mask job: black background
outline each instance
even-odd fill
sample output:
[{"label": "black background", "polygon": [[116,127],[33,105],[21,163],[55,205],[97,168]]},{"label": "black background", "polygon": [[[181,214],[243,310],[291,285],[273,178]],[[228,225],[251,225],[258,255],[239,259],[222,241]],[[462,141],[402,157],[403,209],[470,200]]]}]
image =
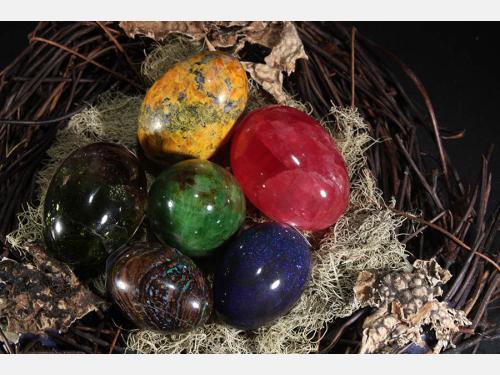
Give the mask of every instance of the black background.
[{"label": "black background", "polygon": [[460,140],[446,140],[444,143],[452,161],[463,178],[471,182],[477,177],[481,161],[480,155],[486,152],[490,144],[497,144],[493,154],[491,168],[493,172],[492,203],[500,203],[500,121],[499,115],[500,105],[500,51],[496,47],[500,33],[500,23],[496,22],[362,22],[354,23],[358,30],[396,54],[414,71],[424,84],[432,100],[440,126],[453,130],[465,129],[465,137]]},{"label": "black background", "polygon": [[[491,167],[493,172],[492,203],[496,204],[500,203],[500,115],[500,54],[499,49],[500,23],[496,22],[349,22],[362,33],[396,54],[414,71],[424,84],[432,100],[440,126],[453,130],[465,129],[465,138],[458,140],[448,140],[444,142],[451,159],[461,175],[466,182],[474,182],[478,175],[481,161],[481,154],[486,152],[491,143],[497,143],[499,147],[494,150]],[[27,35],[35,26],[36,22],[0,22],[0,71],[28,44]],[[498,345],[492,344],[483,345],[479,352],[498,352]]]}]

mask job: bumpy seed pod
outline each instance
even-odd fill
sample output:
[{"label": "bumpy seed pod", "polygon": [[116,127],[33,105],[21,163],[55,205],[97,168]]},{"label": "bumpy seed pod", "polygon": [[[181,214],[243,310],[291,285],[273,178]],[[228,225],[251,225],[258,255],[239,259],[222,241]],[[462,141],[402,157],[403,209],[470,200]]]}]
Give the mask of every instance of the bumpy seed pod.
[{"label": "bumpy seed pod", "polygon": [[[361,272],[354,288],[356,299],[364,306],[378,307],[363,323],[363,336],[359,353],[379,353],[390,352],[403,348],[410,343],[417,344],[410,350],[422,352],[432,351],[438,353],[444,348],[452,344],[451,339],[461,326],[466,326],[471,324],[463,311],[453,309],[445,302],[440,302],[435,298],[443,294],[440,286],[448,281],[452,275],[446,270],[441,268],[435,259],[428,261],[418,260],[413,263],[413,270],[393,272],[385,275],[377,275],[367,271]],[[431,330],[437,341],[431,349],[428,345],[427,334]]]}]

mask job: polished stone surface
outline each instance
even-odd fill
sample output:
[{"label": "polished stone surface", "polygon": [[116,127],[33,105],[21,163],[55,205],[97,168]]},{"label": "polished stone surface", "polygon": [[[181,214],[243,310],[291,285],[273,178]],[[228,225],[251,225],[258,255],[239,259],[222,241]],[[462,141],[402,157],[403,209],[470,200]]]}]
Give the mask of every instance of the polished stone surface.
[{"label": "polished stone surface", "polygon": [[247,229],[231,242],[225,250],[221,260],[217,265],[214,281],[214,307],[226,323],[241,329],[250,330],[267,325],[285,314],[293,307],[300,297],[309,278],[311,266],[311,257],[308,244],[301,234],[293,228],[275,223],[265,223]]},{"label": "polished stone surface", "polygon": [[155,161],[169,163],[172,158],[194,158],[209,159],[224,141],[237,119],[243,111],[247,102],[248,88],[246,73],[239,61],[231,55],[219,52],[204,52],[176,64],[163,75],[148,91],[144,99],[139,118],[138,139],[147,156]]},{"label": "polished stone surface", "polygon": [[154,232],[161,241],[177,248],[187,255],[196,257],[208,255],[237,231],[245,217],[245,198],[235,178],[223,168],[209,161],[197,159],[180,162],[161,173],[156,179],[151,187],[148,199],[147,216]]},{"label": "polished stone surface", "polygon": [[133,236],[143,219],[147,194],[146,177],[135,155],[123,146],[110,143],[95,143],[83,147],[75,151],[63,162],[55,173],[49,185],[43,206],[44,237],[48,253],[60,260],[72,265],[90,266],[103,264],[108,254],[123,245]]},{"label": "polished stone surface", "polygon": [[265,107],[252,111],[238,124],[231,146],[231,164],[233,172],[248,199],[266,215],[276,221],[312,231],[324,229],[335,223],[347,207],[349,192],[349,182],[345,163],[332,138],[316,120],[304,113],[291,107],[274,105]]},{"label": "polished stone surface", "polygon": [[128,317],[132,321],[140,328],[154,330],[169,333],[189,331],[205,323],[211,314],[212,304],[211,290],[201,271],[192,260],[177,250],[164,245],[141,242],[135,242],[115,256],[111,256],[108,263],[108,277],[107,286],[113,300]]}]

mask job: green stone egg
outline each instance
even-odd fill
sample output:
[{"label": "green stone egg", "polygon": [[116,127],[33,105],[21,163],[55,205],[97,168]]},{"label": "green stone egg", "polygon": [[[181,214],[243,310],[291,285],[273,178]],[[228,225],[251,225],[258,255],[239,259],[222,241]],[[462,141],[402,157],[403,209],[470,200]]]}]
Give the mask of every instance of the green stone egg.
[{"label": "green stone egg", "polygon": [[102,266],[110,253],[123,245],[133,236],[143,219],[147,194],[146,177],[136,156],[124,146],[110,143],[94,143],[78,149],[65,159],[53,176],[48,188],[43,206],[44,236],[47,252],[58,259],[75,266]]},{"label": "green stone egg", "polygon": [[209,161],[194,159],[180,162],[174,165],[160,174],[151,187],[148,198],[146,215],[156,236],[163,242],[178,249],[188,256],[198,257],[207,255],[222,244],[238,230],[245,217],[245,198],[235,178],[223,168]]}]

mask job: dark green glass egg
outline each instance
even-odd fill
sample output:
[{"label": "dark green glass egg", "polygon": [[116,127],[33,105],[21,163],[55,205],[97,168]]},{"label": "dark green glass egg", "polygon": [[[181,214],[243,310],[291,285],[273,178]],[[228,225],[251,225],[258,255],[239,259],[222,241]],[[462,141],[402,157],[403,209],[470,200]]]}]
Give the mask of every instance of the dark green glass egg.
[{"label": "dark green glass egg", "polygon": [[245,217],[245,198],[235,178],[223,168],[209,161],[196,159],[179,162],[160,174],[151,187],[149,194],[146,214],[154,232],[161,241],[178,249],[188,256],[198,257],[207,255],[222,244],[238,230]]},{"label": "dark green glass egg", "polygon": [[146,177],[136,156],[124,146],[110,143],[95,143],[80,148],[67,157],[55,173],[48,187],[43,208],[44,236],[47,252],[56,258],[72,265],[86,266],[103,265],[108,254],[125,244],[137,230],[143,218],[147,193]]}]

